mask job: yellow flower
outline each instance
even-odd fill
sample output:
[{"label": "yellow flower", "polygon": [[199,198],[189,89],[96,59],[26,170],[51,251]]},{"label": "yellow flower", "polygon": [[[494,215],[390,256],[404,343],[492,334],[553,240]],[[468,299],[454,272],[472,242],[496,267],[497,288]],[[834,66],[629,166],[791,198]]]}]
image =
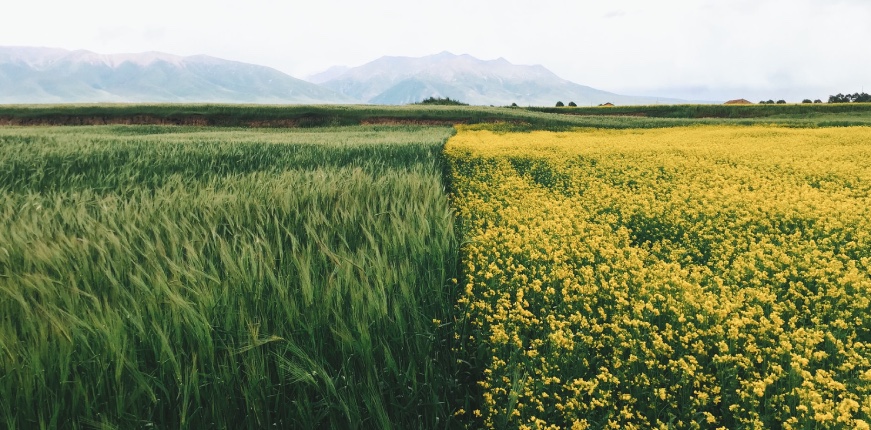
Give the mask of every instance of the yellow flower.
[{"label": "yellow flower", "polygon": [[[764,126],[715,126],[638,130],[580,130],[568,132],[494,133],[482,126],[461,126],[444,151],[454,167],[455,205],[464,225],[464,286],[458,305],[473,333],[460,336],[491,355],[483,364],[481,421],[491,429],[497,424],[541,428],[554,421],[584,428],[589,424],[578,417],[612,417],[600,426],[619,428],[659,428],[669,420],[691,428],[699,415],[711,426],[723,418],[716,411],[727,409],[738,427],[753,428],[787,415],[784,427],[815,427],[813,420],[859,426],[853,416],[871,412],[871,407],[850,402],[871,396],[871,379],[871,360],[859,329],[871,325],[870,260],[862,251],[871,240],[871,213],[867,210],[871,185],[871,127],[792,129]],[[799,403],[794,412],[789,405],[796,397]]]}]

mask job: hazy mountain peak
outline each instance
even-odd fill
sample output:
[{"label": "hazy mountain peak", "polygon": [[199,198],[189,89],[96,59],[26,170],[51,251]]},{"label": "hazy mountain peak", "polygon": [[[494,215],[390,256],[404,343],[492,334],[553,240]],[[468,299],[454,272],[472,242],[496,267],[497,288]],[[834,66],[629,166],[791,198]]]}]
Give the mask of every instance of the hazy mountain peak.
[{"label": "hazy mountain peak", "polygon": [[75,50],[60,58],[56,61],[66,62],[87,63],[93,65],[103,65],[107,67],[116,68],[126,63],[132,64],[145,67],[157,62],[163,62],[177,66],[181,66],[184,63],[185,57],[153,51],[138,53],[100,54],[85,50]]},{"label": "hazy mountain peak", "polygon": [[292,77],[271,68],[202,55],[184,57],[155,51],[140,53],[114,54],[100,54],[85,50],[70,51],[50,48],[0,47],[0,103],[134,102],[220,102],[243,103],[353,103],[358,101],[324,88]]},{"label": "hazy mountain peak", "polygon": [[70,53],[70,51],[55,48],[11,46],[0,46],[0,63],[11,63],[22,64],[34,67],[38,67],[52,62]]},{"label": "hazy mountain peak", "polygon": [[328,81],[338,77],[346,72],[351,69],[346,66],[333,66],[328,69],[308,76],[304,79],[315,84],[320,84]]},{"label": "hazy mountain peak", "polygon": [[[179,66],[184,62],[184,57],[175,55],[152,51],[135,54],[115,54],[105,56],[113,67],[117,67],[124,63],[130,63],[142,66],[147,66],[153,63],[160,61]],[[210,58],[205,56],[200,56],[203,58]]]},{"label": "hazy mountain peak", "polygon": [[[452,58],[459,56],[457,55],[456,55],[446,50],[439,53],[424,57],[423,58],[441,59]],[[401,58],[403,57],[398,57]]]},{"label": "hazy mountain peak", "polygon": [[[329,79],[322,81],[324,86],[351,97],[370,103],[401,104],[419,101],[429,97],[448,97],[477,105],[508,105],[512,103],[527,105],[552,106],[558,101],[568,102],[573,101],[581,105],[598,104],[608,102],[623,104],[640,104],[657,102],[656,98],[623,96],[576,84],[563,79],[541,65],[516,65],[501,57],[494,60],[482,60],[467,54],[455,55],[447,50],[430,56],[418,57],[385,56],[358,67],[351,68]],[[673,100],[658,99],[662,102],[677,102]]]}]

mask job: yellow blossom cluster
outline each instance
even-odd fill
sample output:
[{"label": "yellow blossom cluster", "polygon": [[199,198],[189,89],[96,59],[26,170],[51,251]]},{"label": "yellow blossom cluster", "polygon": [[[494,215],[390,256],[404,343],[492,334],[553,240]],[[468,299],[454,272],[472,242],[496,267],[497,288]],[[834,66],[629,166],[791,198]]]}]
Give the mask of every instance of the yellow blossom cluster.
[{"label": "yellow blossom cluster", "polygon": [[871,153],[871,127],[800,129],[769,127],[704,126],[653,130],[582,130],[566,132],[495,133],[485,128],[464,127],[445,145],[454,187],[453,198],[463,236],[460,311],[467,324],[456,327],[480,367],[480,398],[471,412],[485,428],[867,428],[871,420]]}]

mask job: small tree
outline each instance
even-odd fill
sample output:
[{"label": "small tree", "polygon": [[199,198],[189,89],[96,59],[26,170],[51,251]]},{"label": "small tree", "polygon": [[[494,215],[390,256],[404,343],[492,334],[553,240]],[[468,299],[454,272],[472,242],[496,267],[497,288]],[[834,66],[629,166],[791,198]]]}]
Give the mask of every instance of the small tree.
[{"label": "small tree", "polygon": [[815,99],[813,103],[821,103],[823,102],[819,99]]},{"label": "small tree", "polygon": [[562,101],[558,101],[556,104],[556,107],[564,107],[564,105]]},{"label": "small tree", "polygon": [[515,103],[517,102],[513,102],[510,106],[511,107],[517,107],[519,106]]},{"label": "small tree", "polygon": [[809,99],[805,99],[803,100],[802,101],[803,104],[809,104],[813,102]]},{"label": "small tree", "polygon": [[570,101],[568,105],[570,107],[577,107],[577,104],[575,102],[571,101]]},{"label": "small tree", "polygon": [[830,95],[828,101],[828,103],[846,103],[850,101],[845,98],[847,97],[840,93],[836,95]]},{"label": "small tree", "polygon": [[776,104],[786,104],[786,101],[782,99],[781,99],[777,101]]}]

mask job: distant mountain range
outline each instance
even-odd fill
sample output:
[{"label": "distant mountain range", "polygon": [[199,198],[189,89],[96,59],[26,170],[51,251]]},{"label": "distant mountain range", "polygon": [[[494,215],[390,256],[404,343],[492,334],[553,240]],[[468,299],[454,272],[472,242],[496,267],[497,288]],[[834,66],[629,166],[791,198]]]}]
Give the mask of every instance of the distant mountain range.
[{"label": "distant mountain range", "polygon": [[0,103],[149,102],[275,103],[280,104],[311,103],[358,103],[355,99],[338,94],[328,89],[290,76],[271,68],[205,56],[182,57],[158,52],[104,55],[82,50],[74,51],[45,48],[15,47],[0,47]]},{"label": "distant mountain range", "polygon": [[488,61],[478,59],[469,55],[455,55],[448,52],[419,58],[403,57],[383,57],[361,66],[345,70],[334,68],[308,79],[347,96],[372,104],[404,104],[419,101],[429,97],[446,97],[477,105],[508,105],[515,103],[521,106],[553,106],[558,100],[567,103],[573,101],[580,106],[607,103],[627,105],[686,102],[678,99],[626,96],[612,93],[577,84],[561,78],[541,65],[529,66],[515,65],[502,58]]},{"label": "distant mountain range", "polygon": [[335,103],[404,104],[416,102],[429,97],[447,97],[476,105],[554,106],[557,101],[574,102],[581,106],[610,102],[618,105],[686,102],[677,99],[625,96],[599,90],[564,80],[542,66],[514,65],[503,59],[485,61],[466,55],[455,55],[447,52],[419,58],[403,57],[384,57],[358,67],[351,68],[338,66],[310,77],[305,81],[290,76],[272,68],[199,55],[184,57],[158,52],[104,55],[82,50],[74,51],[48,48],[0,47],[0,103],[173,102],[305,104]]}]

